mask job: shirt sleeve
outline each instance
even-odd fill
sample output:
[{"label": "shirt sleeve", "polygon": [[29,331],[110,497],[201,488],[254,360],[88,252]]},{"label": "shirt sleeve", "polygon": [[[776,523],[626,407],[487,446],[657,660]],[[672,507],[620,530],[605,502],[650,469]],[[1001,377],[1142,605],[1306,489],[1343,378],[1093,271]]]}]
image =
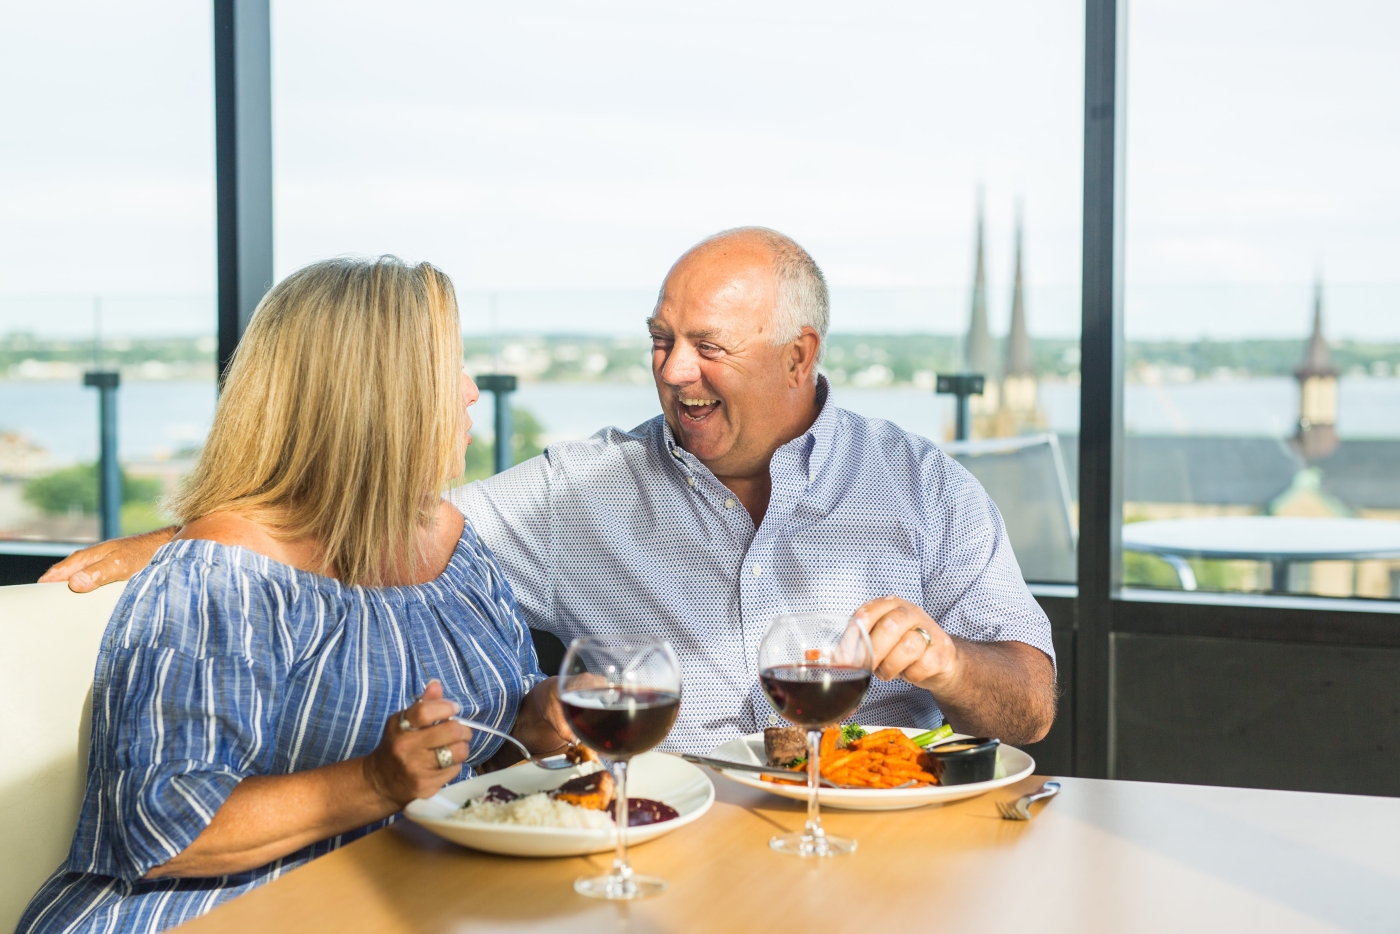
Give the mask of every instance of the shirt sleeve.
[{"label": "shirt sleeve", "polygon": [[[508,631],[519,666],[524,691],[528,691],[547,677],[540,668],[531,633],[520,611],[515,589],[503,573],[492,549],[487,545],[468,518],[467,523],[473,530],[478,560],[484,571],[487,594],[504,628]],[[491,755],[483,755],[478,759],[474,754],[472,762],[485,761]]]},{"label": "shirt sleeve", "polygon": [[926,458],[923,482],[925,526],[930,535],[923,562],[925,609],[947,633],[976,641],[1018,641],[1038,648],[1055,662],[1049,619],[1029,591],[1013,552],[1001,513],[979,482],[957,462],[935,448]]},{"label": "shirt sleeve", "polygon": [[553,628],[551,540],[551,466],[547,452],[488,479],[474,482],[450,492],[449,498],[464,514],[482,539],[489,544],[495,563],[513,585],[514,596],[528,627],[549,630]]},{"label": "shirt sleeve", "polygon": [[94,681],[92,742],[86,795],[67,869],[133,880],[178,855],[193,842],[242,779],[256,772],[272,735],[267,718],[274,682],[269,659],[259,659],[257,584],[235,573],[221,575],[205,564],[154,569],[148,579],[134,578],[108,626]]}]

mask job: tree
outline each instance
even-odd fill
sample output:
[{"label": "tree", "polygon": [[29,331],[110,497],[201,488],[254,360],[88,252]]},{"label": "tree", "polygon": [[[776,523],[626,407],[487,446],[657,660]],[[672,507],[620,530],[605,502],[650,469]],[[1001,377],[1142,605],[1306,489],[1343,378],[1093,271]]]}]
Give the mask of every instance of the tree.
[{"label": "tree", "polygon": [[[512,406],[512,414],[514,426],[512,464],[516,464],[542,453],[540,438],[542,427],[535,416],[527,409]],[[483,479],[494,474],[494,445],[474,440],[466,452],[464,480],[469,481]]]},{"label": "tree", "polygon": [[[94,516],[98,511],[99,485],[97,463],[89,463],[62,468],[28,482],[21,493],[25,501],[48,514],[65,514],[73,512]],[[122,504],[153,503],[161,496],[162,484],[156,478],[134,478],[121,471]]]}]

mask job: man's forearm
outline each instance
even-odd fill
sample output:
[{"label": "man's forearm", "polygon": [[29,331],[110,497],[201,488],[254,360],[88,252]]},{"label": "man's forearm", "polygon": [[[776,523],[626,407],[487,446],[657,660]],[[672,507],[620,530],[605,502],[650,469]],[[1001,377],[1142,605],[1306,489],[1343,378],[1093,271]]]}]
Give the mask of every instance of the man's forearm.
[{"label": "man's forearm", "polygon": [[943,684],[929,686],[949,723],[960,733],[978,736],[994,736],[1016,745],[1037,741],[1043,738],[1054,719],[1056,698],[1053,665],[1045,653],[1027,644],[1016,642],[978,642],[952,637],[958,653],[956,675]]},{"label": "man's forearm", "polygon": [[75,552],[51,567],[40,579],[40,583],[68,582],[70,589],[76,592],[89,592],[105,584],[129,579],[145,567],[159,548],[174,538],[180,529],[177,525],[103,542]]}]

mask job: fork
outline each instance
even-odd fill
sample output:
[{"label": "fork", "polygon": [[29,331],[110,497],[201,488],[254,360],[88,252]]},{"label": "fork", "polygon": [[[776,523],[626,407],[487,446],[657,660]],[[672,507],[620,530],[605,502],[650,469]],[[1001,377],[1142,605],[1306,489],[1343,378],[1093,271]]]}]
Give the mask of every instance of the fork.
[{"label": "fork", "polygon": [[1059,782],[1053,781],[1047,781],[1037,792],[1023,796],[1013,802],[1001,801],[996,802],[1002,819],[1017,821],[1027,821],[1031,819],[1029,807],[1033,802],[1050,798],[1059,792],[1061,786]]},{"label": "fork", "polygon": [[458,716],[454,716],[449,719],[477,731],[487,733],[501,738],[515,745],[523,754],[528,761],[541,768],[548,770],[559,770],[571,768],[576,764],[565,756],[558,754],[547,757],[542,757],[530,752],[526,746],[514,737],[507,733],[485,724]]}]

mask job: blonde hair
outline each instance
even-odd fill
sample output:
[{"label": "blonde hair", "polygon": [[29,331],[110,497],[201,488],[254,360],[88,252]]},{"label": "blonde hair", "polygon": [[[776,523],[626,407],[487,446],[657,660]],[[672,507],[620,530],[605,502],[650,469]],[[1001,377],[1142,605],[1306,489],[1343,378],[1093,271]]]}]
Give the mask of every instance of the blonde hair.
[{"label": "blonde hair", "polygon": [[184,523],[220,511],[232,511],[267,526],[279,540],[313,539],[320,544],[323,566],[351,585],[381,585],[406,564],[411,575],[419,564],[418,532],[432,522],[442,488],[463,471],[456,458],[462,423],[460,328],[454,291],[448,277],[430,264],[410,265],[388,256],[375,259],[334,259],[306,266],[277,284],[259,304],[231,362],[211,430],[196,467],[168,507]]}]

